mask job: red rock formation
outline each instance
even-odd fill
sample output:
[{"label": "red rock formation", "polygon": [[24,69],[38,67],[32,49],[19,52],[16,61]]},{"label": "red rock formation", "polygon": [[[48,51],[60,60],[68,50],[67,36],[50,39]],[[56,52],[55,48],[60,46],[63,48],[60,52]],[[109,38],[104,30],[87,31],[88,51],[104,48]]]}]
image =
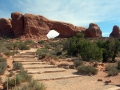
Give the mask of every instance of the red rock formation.
[{"label": "red rock formation", "polygon": [[41,36],[46,37],[46,36],[50,30],[55,30],[59,33],[61,34],[58,36],[63,37],[70,37],[76,35],[77,32],[80,32],[86,30],[86,28],[74,26],[74,25],[67,23],[55,21],[50,20],[44,17],[39,15],[25,14],[24,17],[24,28],[23,35],[27,36],[31,36],[32,38],[32,35],[35,35],[39,37]]},{"label": "red rock formation", "polygon": [[12,28],[15,35],[15,37],[19,37],[23,35],[24,26],[23,25],[24,21],[23,20],[23,15],[19,12],[15,12],[11,14],[12,22],[11,20],[12,26]]},{"label": "red rock formation", "polygon": [[120,28],[119,27],[115,25],[113,28],[112,33],[111,31],[110,37],[116,37],[114,38],[120,37]]},{"label": "red rock formation", "polygon": [[0,36],[5,36],[9,37],[10,35],[10,38],[12,34],[13,35],[11,21],[9,19],[1,18],[0,19]]},{"label": "red rock formation", "polygon": [[102,37],[102,33],[98,25],[93,23],[90,23],[89,27],[84,33],[85,37]]}]

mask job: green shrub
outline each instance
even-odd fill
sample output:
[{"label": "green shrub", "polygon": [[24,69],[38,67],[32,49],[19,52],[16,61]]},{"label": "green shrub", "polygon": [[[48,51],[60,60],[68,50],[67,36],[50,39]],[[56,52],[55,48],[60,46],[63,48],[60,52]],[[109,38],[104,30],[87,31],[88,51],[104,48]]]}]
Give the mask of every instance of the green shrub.
[{"label": "green shrub", "polygon": [[29,50],[30,48],[30,47],[23,43],[20,43],[18,47],[20,50]]},{"label": "green shrub", "polygon": [[7,66],[6,62],[0,62],[0,75],[4,74],[5,70],[6,70]]},{"label": "green shrub", "polygon": [[88,75],[93,75],[97,74],[98,70],[95,68],[91,66],[89,66],[81,65],[80,67],[79,65],[77,69],[79,74]]},{"label": "green shrub", "polygon": [[37,82],[37,81],[34,80],[32,81],[27,85],[23,86],[21,90],[46,90],[46,88],[44,84],[42,83]]},{"label": "green shrub", "polygon": [[16,77],[16,78],[20,78],[21,82],[27,82],[28,80],[28,82],[32,80],[32,76],[27,73],[28,72],[23,70],[17,74]]},{"label": "green shrub", "polygon": [[6,62],[6,59],[2,57],[0,57],[0,62]]},{"label": "green shrub", "polygon": [[13,71],[11,71],[8,76],[8,77],[12,77],[14,75]]},{"label": "green shrub", "polygon": [[5,55],[10,56],[15,54],[15,53],[8,50],[5,50],[4,53]]},{"label": "green shrub", "polygon": [[49,57],[50,55],[49,50],[47,49],[42,48],[44,49],[38,49],[36,52],[36,54],[40,57],[38,58],[42,59],[46,57]]},{"label": "green shrub", "polygon": [[13,63],[13,69],[16,70],[22,70],[23,68],[22,64],[18,62],[14,62],[16,63]]},{"label": "green shrub", "polygon": [[[7,82],[8,84],[9,89],[10,88],[18,85],[22,83],[23,82],[31,82],[32,78],[32,76],[27,74],[27,71],[23,71],[22,69],[22,71],[18,73],[15,77],[11,78],[8,77],[8,78],[5,82],[3,86],[4,86],[5,90],[7,86]],[[22,89],[21,88],[21,90],[22,90]],[[33,90],[34,90],[34,89],[33,88]]]},{"label": "green shrub", "polygon": [[118,75],[119,71],[118,71],[116,66],[114,65],[108,65],[106,68],[108,76],[114,76]]},{"label": "green shrub", "polygon": [[117,64],[117,69],[120,70],[120,61],[118,61]]},{"label": "green shrub", "polygon": [[74,63],[75,67],[79,67],[77,66],[83,65],[83,61],[79,60],[75,60]]},{"label": "green shrub", "polygon": [[35,43],[31,40],[26,40],[24,43],[27,45],[33,44]]}]

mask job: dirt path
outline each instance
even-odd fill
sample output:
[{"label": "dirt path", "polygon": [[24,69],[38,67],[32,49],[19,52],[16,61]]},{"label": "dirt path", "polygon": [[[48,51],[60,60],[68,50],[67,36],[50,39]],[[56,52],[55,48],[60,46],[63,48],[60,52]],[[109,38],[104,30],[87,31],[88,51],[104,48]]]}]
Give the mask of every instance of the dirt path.
[{"label": "dirt path", "polygon": [[22,63],[24,68],[28,71],[28,73],[32,75],[34,79],[44,83],[46,85],[47,89],[48,90],[116,90],[120,89],[120,87],[117,87],[113,85],[106,85],[102,82],[98,82],[96,77],[94,76],[83,76],[75,74],[76,70],[74,69],[67,69],[59,68],[54,65],[50,65],[45,62],[41,62],[41,61],[36,59],[35,55],[35,51],[37,50],[34,49],[30,49],[32,50],[24,51],[20,52],[20,54],[15,56],[13,61],[20,62]]}]

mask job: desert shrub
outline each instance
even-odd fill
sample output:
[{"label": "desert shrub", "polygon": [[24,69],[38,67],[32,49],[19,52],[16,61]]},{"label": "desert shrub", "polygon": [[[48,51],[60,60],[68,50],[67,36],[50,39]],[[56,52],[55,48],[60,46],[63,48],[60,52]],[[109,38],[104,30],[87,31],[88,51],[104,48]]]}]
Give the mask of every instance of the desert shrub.
[{"label": "desert shrub", "polygon": [[80,67],[79,65],[77,69],[79,74],[88,75],[93,75],[97,74],[98,70],[95,68],[91,66],[80,65]]},{"label": "desert shrub", "polygon": [[0,75],[4,74],[5,71],[7,66],[6,62],[0,62]]},{"label": "desert shrub", "polygon": [[16,70],[22,70],[23,68],[22,64],[18,62],[14,62],[16,63],[13,63],[13,69]]},{"label": "desert shrub", "polygon": [[116,65],[108,65],[106,68],[108,76],[114,76],[118,75],[119,71],[117,69]]},{"label": "desert shrub", "polygon": [[15,54],[15,52],[11,52],[10,50],[5,50],[4,53],[5,55],[10,56]]},{"label": "desert shrub", "polygon": [[77,66],[83,65],[83,61],[79,60],[75,60],[74,63],[75,67],[79,67]]},{"label": "desert shrub", "polygon": [[28,84],[22,87],[21,90],[46,90],[46,88],[44,84],[42,83],[37,82],[37,81],[34,80],[32,81]]},{"label": "desert shrub", "polygon": [[18,77],[21,81],[22,82],[27,82],[28,80],[28,82],[32,80],[32,76],[27,73],[28,72],[23,70],[19,72],[16,76],[17,79]]},{"label": "desert shrub", "polygon": [[34,41],[30,40],[26,40],[24,43],[27,45],[34,44]]},{"label": "desert shrub", "polygon": [[120,70],[120,61],[118,61],[117,64],[117,69]]},{"label": "desert shrub", "polygon": [[19,42],[18,47],[20,50],[29,50],[31,48],[28,46],[23,42]]},{"label": "desert shrub", "polygon": [[0,57],[0,62],[6,62],[6,59],[2,57]]},{"label": "desert shrub", "polygon": [[11,71],[8,76],[8,77],[12,77],[14,75],[13,71]]},{"label": "desert shrub", "polygon": [[50,55],[49,50],[47,49],[42,48],[44,49],[38,49],[36,52],[36,53],[39,57],[39,58],[43,59],[43,58],[51,56]]}]

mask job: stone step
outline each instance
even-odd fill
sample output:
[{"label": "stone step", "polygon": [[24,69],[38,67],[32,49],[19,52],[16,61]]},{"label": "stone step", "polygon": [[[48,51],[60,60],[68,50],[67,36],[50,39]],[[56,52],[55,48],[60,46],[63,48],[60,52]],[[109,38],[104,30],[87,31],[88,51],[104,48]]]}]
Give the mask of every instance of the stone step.
[{"label": "stone step", "polygon": [[25,53],[21,53],[18,55],[35,55],[35,52],[26,52]]},{"label": "stone step", "polygon": [[37,56],[33,55],[15,55],[17,56],[13,56],[13,58],[35,58]]},{"label": "stone step", "polygon": [[40,64],[36,64],[38,65],[23,65],[24,69],[32,69],[45,68],[56,68],[58,66],[52,65]]},{"label": "stone step", "polygon": [[36,74],[49,73],[58,72],[62,72],[66,71],[66,69],[60,68],[41,68],[39,69],[26,69],[29,75],[30,74]]},{"label": "stone step", "polygon": [[[65,72],[55,72],[55,73],[29,74],[32,75],[34,80],[38,80],[38,81],[57,80],[59,79],[75,78],[75,77],[79,77],[81,75],[73,74],[77,72],[76,70],[72,70],[72,69],[71,70],[68,70],[68,69]],[[71,71],[72,70],[72,71]]]},{"label": "stone step", "polygon": [[17,62],[42,62],[39,60],[34,59],[36,58],[14,58],[14,60],[12,61]]},{"label": "stone step", "polygon": [[46,62],[41,62],[37,60],[38,61],[28,62],[20,62],[24,65],[28,65],[33,64],[46,64]]}]

